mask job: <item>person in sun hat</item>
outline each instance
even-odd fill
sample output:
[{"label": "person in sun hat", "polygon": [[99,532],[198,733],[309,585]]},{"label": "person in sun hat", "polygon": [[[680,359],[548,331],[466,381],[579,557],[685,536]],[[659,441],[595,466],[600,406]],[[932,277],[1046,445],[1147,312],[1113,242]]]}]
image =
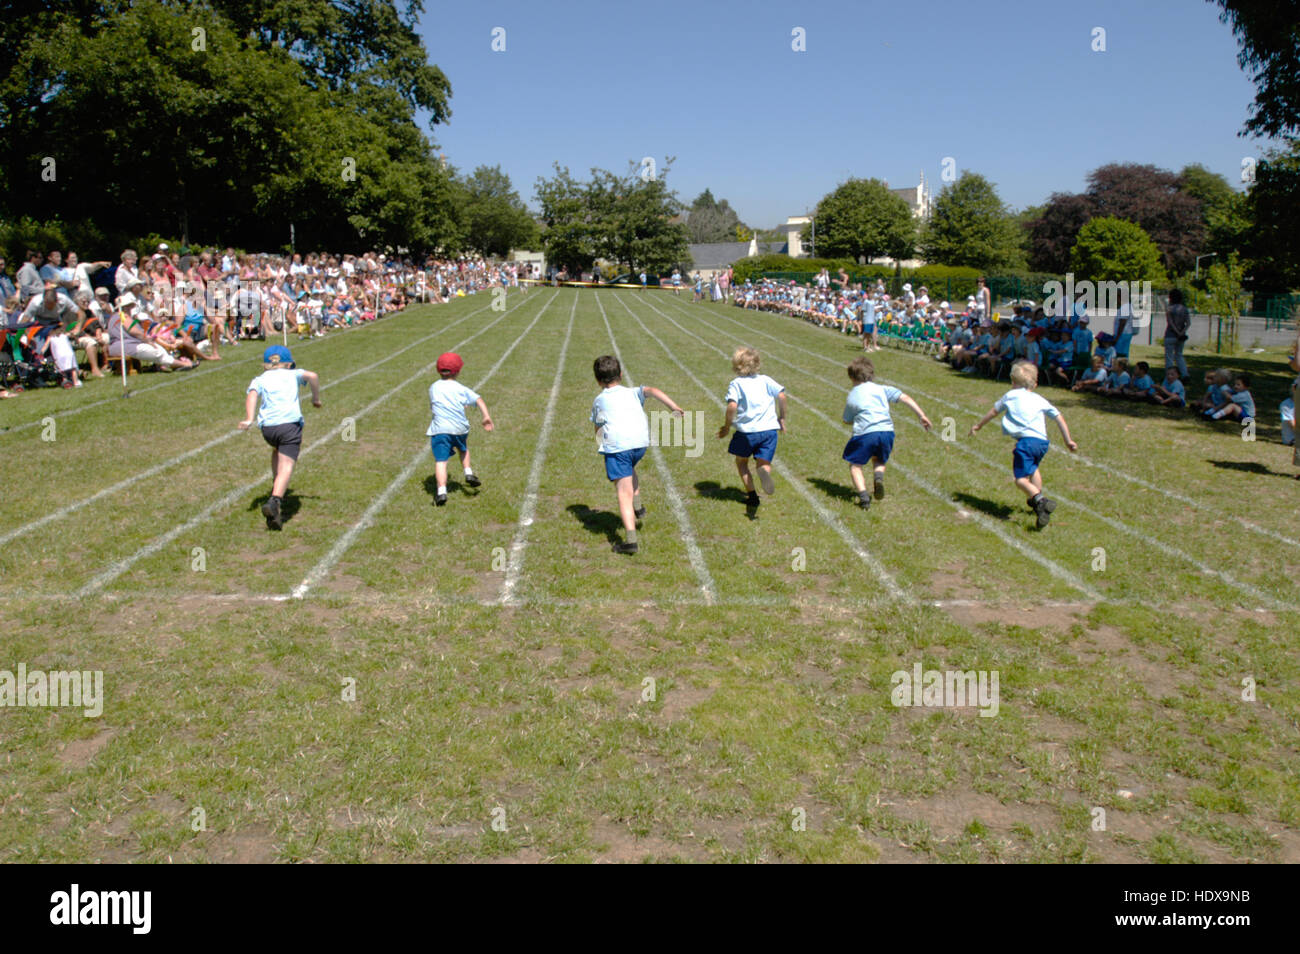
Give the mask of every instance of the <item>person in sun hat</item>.
[{"label": "person in sun hat", "polygon": [[474,488],[481,486],[481,480],[472,470],[467,438],[470,428],[465,407],[477,406],[482,417],[482,425],[486,431],[492,432],[494,425],[487,407],[480,395],[456,380],[464,364],[462,357],[453,352],[445,352],[438,357],[436,364],[439,380],[430,385],[428,392],[432,419],[427,431],[435,461],[436,490],[435,506],[444,506],[447,500],[447,463],[453,450],[459,455],[467,486]]},{"label": "person in sun hat", "polygon": [[264,371],[250,382],[246,391],[245,419],[238,423],[239,430],[246,430],[253,424],[255,411],[264,440],[271,448],[271,491],[262,508],[268,529],[279,530],[283,525],[282,504],[301,449],[304,420],[299,401],[299,388],[306,383],[311,389],[313,407],[321,408],[319,377],[315,372],[297,369],[289,349],[281,344],[265,348],[263,355]]}]

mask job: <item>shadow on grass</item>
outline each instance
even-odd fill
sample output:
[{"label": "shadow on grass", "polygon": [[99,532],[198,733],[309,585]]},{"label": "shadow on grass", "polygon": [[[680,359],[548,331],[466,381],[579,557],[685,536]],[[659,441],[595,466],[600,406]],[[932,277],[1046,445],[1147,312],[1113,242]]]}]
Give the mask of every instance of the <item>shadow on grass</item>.
[{"label": "shadow on grass", "polygon": [[584,504],[572,504],[566,508],[582,525],[584,529],[591,533],[605,536],[608,542],[612,544],[620,542],[621,538],[620,534],[623,528],[621,517],[615,512],[595,510]]},{"label": "shadow on grass", "polygon": [[[290,489],[282,499],[280,511],[282,524],[288,523],[300,510],[302,499],[314,500],[319,498],[309,495],[305,498],[301,498]],[[253,500],[248,509],[252,512],[261,512],[261,507],[271,497],[268,490]]]},{"label": "shadow on grass", "polygon": [[1263,464],[1256,461],[1240,461],[1208,460],[1208,462],[1217,468],[1233,470],[1254,474],[1276,476],[1290,479],[1294,479],[1295,475],[1286,472],[1274,470]]},{"label": "shadow on grass", "polygon": [[[448,494],[458,491],[463,492],[472,497],[478,494],[479,490],[474,488],[470,488],[452,479],[449,474],[447,486]],[[437,488],[437,480],[435,475],[431,474],[423,480],[423,486],[425,491],[432,499],[436,498]]]},{"label": "shadow on grass", "polygon": [[742,488],[734,485],[723,487],[718,481],[699,481],[694,485],[697,492],[700,496],[709,499],[743,503],[747,500],[747,495]]},{"label": "shadow on grass", "polygon": [[996,519],[1006,521],[1011,519],[1016,512],[1015,508],[966,493],[958,492],[953,495],[953,499]]},{"label": "shadow on grass", "polygon": [[838,500],[856,504],[858,500],[857,492],[850,486],[816,477],[808,477],[809,482],[829,497]]},{"label": "shadow on grass", "polygon": [[745,504],[745,511],[749,520],[756,520],[758,515],[758,507],[748,505],[748,496],[742,488],[734,485],[724,487],[716,481],[700,481],[694,485],[697,492],[700,496],[709,499]]}]

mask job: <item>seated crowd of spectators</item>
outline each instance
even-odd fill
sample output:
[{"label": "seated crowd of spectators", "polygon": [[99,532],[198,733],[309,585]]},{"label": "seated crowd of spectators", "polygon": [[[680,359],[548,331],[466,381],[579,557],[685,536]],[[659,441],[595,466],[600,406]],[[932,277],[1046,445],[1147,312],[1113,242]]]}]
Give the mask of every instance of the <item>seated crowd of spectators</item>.
[{"label": "seated crowd of spectators", "polygon": [[[986,295],[967,297],[964,309],[957,311],[946,301],[932,303],[927,289],[904,284],[900,295],[890,296],[882,279],[868,289],[842,273],[838,289],[822,275],[816,284],[766,279],[747,281],[735,291],[736,306],[788,315],[838,332],[860,336],[865,350],[879,350],[881,341],[919,346],[961,374],[1006,378],[1014,361],[1025,359],[1039,367],[1039,382],[1110,398],[1148,402],[1174,408],[1187,408],[1214,420],[1252,421],[1256,412],[1249,374],[1220,369],[1206,375],[1206,392],[1199,401],[1188,401],[1186,368],[1172,362],[1157,379],[1147,361],[1130,362],[1129,352],[1137,318],[1122,290],[1112,331],[1093,333],[1083,300],[1061,305],[1050,315],[1032,303],[1013,303],[1009,315],[999,316]],[[1181,306],[1181,296],[1171,293],[1171,304]]]},{"label": "seated crowd of spectators", "polygon": [[427,260],[421,265],[371,252],[361,255],[239,255],[231,248],[181,255],[161,243],[145,262],[133,248],[122,251],[119,262],[80,261],[75,253],[29,251],[12,280],[0,256],[0,399],[35,385],[60,383],[65,388],[81,387],[83,368],[91,378],[103,377],[108,363],[125,358],[132,369],[143,363],[165,371],[189,369],[204,361],[221,361],[220,347],[292,331],[301,339],[376,319],[404,309],[411,301],[446,302],[496,286],[519,285],[519,267],[478,260]]}]

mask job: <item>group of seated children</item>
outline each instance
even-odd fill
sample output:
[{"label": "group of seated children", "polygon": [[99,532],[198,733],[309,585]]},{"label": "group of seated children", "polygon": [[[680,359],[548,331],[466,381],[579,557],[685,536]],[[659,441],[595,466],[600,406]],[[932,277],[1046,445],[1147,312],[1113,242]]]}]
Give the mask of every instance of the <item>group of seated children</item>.
[{"label": "group of seated children", "polygon": [[1203,415],[1206,419],[1248,422],[1255,418],[1255,401],[1249,389],[1251,382],[1249,374],[1243,372],[1233,373],[1221,368],[1205,374],[1206,391],[1202,398],[1192,406],[1193,410]]},{"label": "group of seated children", "polygon": [[1148,402],[1180,408],[1186,406],[1185,389],[1174,367],[1167,368],[1162,384],[1156,384],[1151,375],[1149,363],[1138,361],[1134,367],[1136,375],[1129,371],[1129,361],[1125,358],[1115,358],[1111,370],[1106,368],[1104,357],[1100,354],[1093,354],[1090,366],[1070,388],[1075,392],[1089,392],[1108,397],[1114,397]]}]

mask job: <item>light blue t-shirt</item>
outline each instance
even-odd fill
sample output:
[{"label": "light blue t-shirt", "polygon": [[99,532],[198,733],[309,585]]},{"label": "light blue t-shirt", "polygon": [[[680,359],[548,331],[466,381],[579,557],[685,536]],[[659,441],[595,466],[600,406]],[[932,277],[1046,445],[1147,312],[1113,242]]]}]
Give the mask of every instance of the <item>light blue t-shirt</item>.
[{"label": "light blue t-shirt", "polygon": [[302,422],[303,418],[299,401],[299,387],[306,381],[305,372],[296,369],[276,368],[265,371],[250,382],[247,391],[256,391],[260,398],[257,425],[263,427]]},{"label": "light blue t-shirt", "polygon": [[1171,382],[1167,380],[1162,385],[1166,391],[1178,398],[1180,402],[1185,403],[1185,388],[1181,380],[1176,379]]},{"label": "light blue t-shirt", "polygon": [[1108,376],[1107,383],[1107,387],[1114,389],[1120,389],[1129,386],[1131,376],[1127,371],[1119,372],[1112,371]]},{"label": "light blue t-shirt", "polygon": [[649,447],[649,426],[643,407],[645,397],[643,387],[630,388],[623,385],[617,385],[602,390],[593,403],[590,421],[599,427],[599,453],[608,454]]},{"label": "light blue t-shirt", "polygon": [[1024,388],[1015,388],[1003,395],[994,405],[997,410],[1005,412],[1001,425],[1004,433],[1016,438],[1034,438],[1047,441],[1046,425],[1044,415],[1054,418],[1059,417],[1059,412],[1051,403],[1034,392]]},{"label": "light blue t-shirt", "polygon": [[1241,409],[1241,416],[1244,418],[1249,417],[1253,418],[1255,414],[1255,405],[1253,397],[1248,389],[1228,394],[1229,401],[1238,405]]},{"label": "light blue t-shirt", "polygon": [[1155,386],[1152,378],[1148,375],[1143,375],[1133,380],[1130,386],[1135,389],[1145,394],[1153,391]]},{"label": "light blue t-shirt", "polygon": [[470,427],[465,408],[476,404],[481,396],[452,377],[432,382],[428,391],[432,417],[426,436],[442,434],[459,435],[469,434]]},{"label": "light blue t-shirt", "polygon": [[761,374],[734,378],[729,384],[724,402],[737,402],[737,410],[733,423],[736,430],[745,433],[755,433],[779,429],[775,397],[785,389],[768,376]]},{"label": "light blue t-shirt", "polygon": [[889,404],[898,401],[903,394],[899,389],[871,382],[864,382],[851,389],[848,395],[842,420],[853,425],[852,433],[854,437],[869,433],[882,432],[890,432],[894,430]]}]

